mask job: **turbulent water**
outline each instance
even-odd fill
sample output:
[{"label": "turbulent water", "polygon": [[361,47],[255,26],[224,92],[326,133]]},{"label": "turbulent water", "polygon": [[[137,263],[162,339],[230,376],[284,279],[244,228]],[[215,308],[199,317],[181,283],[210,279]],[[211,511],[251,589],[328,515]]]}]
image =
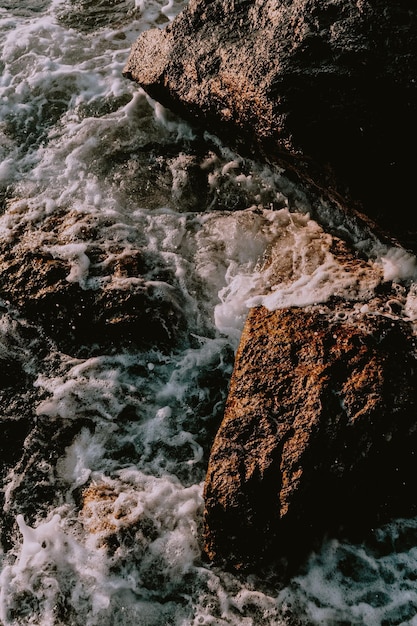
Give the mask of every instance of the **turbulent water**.
[{"label": "turbulent water", "polygon": [[[82,357],[62,351],[35,326],[4,301],[0,311],[0,355],[3,362],[18,361],[23,372],[20,408],[23,414],[31,397],[38,435],[21,436],[22,453],[7,465],[4,477],[4,539],[0,554],[0,625],[16,624],[106,626],[288,625],[293,623],[390,625],[417,623],[417,520],[401,520],[376,531],[366,546],[327,541],[292,581],[280,586],[272,570],[266,576],[236,576],[210,566],[201,556],[202,490],[210,445],[221,418],[239,336],[249,306],[263,304],[271,308],[325,301],[333,294],[364,301],[379,281],[397,282],[402,317],[417,321],[416,260],[400,248],[390,249],[343,217],[332,218],[326,206],[311,208],[309,200],[280,173],[238,157],[213,136],[199,133],[167,112],[121,75],[132,44],[142,30],[169,23],[185,3],[160,0],[0,0],[0,238],[11,243],[19,233],[29,248],[46,250],[55,258],[70,261],[68,280],[86,290],[99,288],[107,279],[105,266],[139,250],[147,260],[143,278],[180,311],[183,330],[168,349],[159,346],[96,352]],[[331,232],[343,232],[369,260],[369,276],[355,277],[345,271],[331,252]],[[46,434],[51,423],[65,423],[68,432],[58,444]],[[130,289],[138,278],[119,275],[113,289]],[[89,251],[92,245],[102,254],[95,266]]]}]

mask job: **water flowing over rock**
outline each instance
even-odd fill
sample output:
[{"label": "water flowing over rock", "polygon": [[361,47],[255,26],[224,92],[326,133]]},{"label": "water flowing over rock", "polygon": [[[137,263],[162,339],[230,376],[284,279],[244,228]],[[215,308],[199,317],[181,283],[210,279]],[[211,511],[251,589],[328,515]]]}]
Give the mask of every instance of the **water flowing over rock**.
[{"label": "water flowing over rock", "polygon": [[[417,227],[410,155],[416,140],[416,93],[417,10],[413,2],[374,0],[295,0],[275,2],[268,0],[193,0],[167,28],[145,31],[134,44],[123,75],[139,83],[152,98],[204,129],[213,132],[244,155],[256,155],[282,168],[311,194],[346,212],[369,217],[374,223],[415,252]],[[211,560],[239,567],[283,555],[296,560],[327,532],[352,533],[414,510],[413,497],[417,438],[415,422],[417,381],[415,332],[410,322],[395,313],[395,293],[388,289],[374,297],[372,307],[335,298],[326,304],[270,311],[261,306],[251,310],[240,343],[224,418],[214,442],[205,485],[205,552]]]},{"label": "water flowing over rock", "polygon": [[[61,349],[71,354],[93,354],[104,348],[110,351],[121,347],[156,345],[169,346],[180,337],[184,325],[181,296],[175,286],[175,279],[156,254],[149,253],[137,246],[127,247],[114,242],[110,254],[101,238],[103,231],[112,228],[112,220],[94,220],[64,213],[47,219],[34,232],[32,223],[0,242],[0,292],[31,321],[39,324]],[[78,237],[68,237],[66,231],[72,228],[77,231]]]},{"label": "water flowing over rock", "polygon": [[[124,70],[124,75],[136,81],[154,98],[172,110],[236,144],[241,152],[264,155],[306,184],[308,189],[347,207],[364,212],[414,250],[417,225],[413,185],[413,152],[416,140],[417,83],[415,74],[417,43],[417,9],[412,1],[362,0],[295,0],[283,2],[231,0],[191,0],[189,5],[167,28],[147,30],[136,41]],[[393,210],[399,216],[394,223]]]},{"label": "water flowing over rock", "polygon": [[326,533],[354,534],[397,515],[410,514],[415,508],[417,429],[416,425],[417,369],[416,339],[409,324],[388,311],[395,301],[388,293],[379,300],[379,310],[347,303],[270,311],[263,307],[251,309],[238,350],[224,418],[213,444],[205,486],[205,551],[212,561],[240,567],[284,556],[294,563]]},{"label": "water flowing over rock", "polygon": [[0,523],[0,541],[3,547],[8,547],[15,531],[15,517],[23,510],[27,519],[32,523],[41,512],[47,510],[48,505],[59,497],[53,477],[55,464],[74,437],[83,427],[91,428],[91,421],[75,415],[70,419],[57,415],[52,418],[41,415],[37,409],[47,395],[36,383],[36,372],[45,374],[58,365],[60,359],[53,344],[33,325],[29,324],[14,308],[2,306],[0,310],[0,324],[2,332],[0,363],[2,370],[0,390],[0,478],[3,487],[0,493],[0,501],[2,512]]},{"label": "water flowing over rock", "polygon": [[[395,15],[403,18],[403,28],[386,28],[387,53],[398,48],[398,89],[372,105],[391,106],[406,73],[413,73],[413,52],[405,61],[401,51],[413,45],[414,5],[360,0],[278,0],[272,3],[209,0],[191,3],[180,18],[163,30],[191,0],[36,0],[9,0],[0,7],[0,369],[0,621],[2,625],[177,626],[183,625],[278,626],[413,623],[417,613],[417,516],[391,519],[391,515],[411,512],[415,500],[415,397],[417,318],[417,257],[374,230],[373,221],[357,214],[333,164],[323,165],[317,155],[332,146],[330,134],[306,147],[306,126],[326,105],[325,75],[317,58],[317,90],[309,72],[281,75],[287,95],[272,113],[280,117],[282,144],[267,138],[270,102],[255,81],[276,70],[261,53],[279,45],[306,60],[318,41],[304,36],[307,28],[332,41],[346,32],[350,17],[360,10],[367,30],[364,43]],[[139,33],[156,46],[147,68],[157,76],[164,64],[181,59],[169,49],[180,23],[185,27],[180,46],[199,48],[203,28],[213,45],[211,54],[202,46],[194,83],[191,65],[179,65],[178,78],[203,88],[219,105],[201,113],[199,102],[187,116],[192,125],[154,100],[122,71]],[[346,160],[364,181],[374,167],[361,143],[351,162],[354,124],[346,128]],[[397,199],[392,204],[392,231],[410,226]],[[396,109],[386,120],[387,137],[402,130]],[[236,351],[250,306],[250,312],[228,396]],[[373,189],[384,199],[387,167]],[[388,518],[391,522],[365,535],[361,529]],[[218,46],[216,20],[230,40]],[[220,81],[205,82],[209,68],[222,73]],[[370,126],[382,121],[365,106]],[[297,98],[305,86],[316,100]],[[339,110],[347,109],[347,84]],[[412,129],[398,138],[412,143]],[[251,65],[242,66],[244,46]],[[356,529],[358,541],[345,540]]]}]

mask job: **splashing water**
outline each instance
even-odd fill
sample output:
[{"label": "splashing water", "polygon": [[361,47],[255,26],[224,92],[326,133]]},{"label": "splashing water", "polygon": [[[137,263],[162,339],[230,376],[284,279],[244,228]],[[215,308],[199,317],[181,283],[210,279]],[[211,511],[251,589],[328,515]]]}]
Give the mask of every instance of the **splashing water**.
[{"label": "splashing water", "polygon": [[[37,2],[6,0],[0,8],[0,236],[2,251],[13,245],[69,264],[65,280],[86,292],[107,288],[126,292],[143,284],[155,290],[155,306],[167,300],[181,311],[186,331],[166,350],[159,345],[82,355],[60,350],[35,320],[27,320],[6,300],[0,310],[0,358],[5,367],[2,428],[13,433],[10,451],[5,447],[2,474],[4,496],[0,584],[0,624],[160,626],[326,624],[416,624],[417,529],[415,520],[400,520],[376,532],[371,545],[357,546],[331,541],[309,560],[304,571],[284,587],[271,577],[236,576],[209,566],[201,556],[202,487],[211,443],[222,416],[234,355],[248,308],[262,304],[270,308],[325,302],[335,294],[363,305],[383,281],[398,283],[399,316],[417,323],[416,259],[405,251],[388,247],[358,230],[350,234],[358,251],[368,254],[357,273],[347,271],[332,251],[331,220],[323,204],[321,224],[311,218],[309,199],[278,172],[239,157],[209,134],[202,134],[149,99],[142,90],[122,77],[122,70],[136,36],[148,27],[164,27],[186,4],[169,0],[41,0]],[[141,260],[141,273],[111,272],[136,254]],[[8,372],[19,379],[19,386],[7,381]]]}]

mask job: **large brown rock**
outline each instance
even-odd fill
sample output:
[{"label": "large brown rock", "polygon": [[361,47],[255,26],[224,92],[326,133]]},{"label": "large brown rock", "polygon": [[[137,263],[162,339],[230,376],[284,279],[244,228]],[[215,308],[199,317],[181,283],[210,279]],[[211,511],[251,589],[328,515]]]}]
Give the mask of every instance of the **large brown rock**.
[{"label": "large brown rock", "polygon": [[330,305],[268,311],[265,307],[252,308],[247,320],[238,350],[224,418],[213,444],[205,486],[205,552],[215,562],[240,567],[284,556],[294,564],[325,534],[361,533],[394,515],[408,514],[416,510],[417,464],[417,363],[416,340],[409,323],[393,315],[394,303],[387,293],[381,301],[379,310],[347,303],[338,303],[335,309]]},{"label": "large brown rock", "polygon": [[134,45],[124,70],[124,75],[136,81],[154,98],[181,115],[220,135],[227,142],[233,141],[245,154],[259,153],[282,166],[314,192],[365,212],[409,246],[416,249],[417,215],[415,210],[412,154],[416,143],[417,65],[417,5],[410,0],[233,0],[191,0],[188,7],[165,29],[153,29],[143,33]]}]

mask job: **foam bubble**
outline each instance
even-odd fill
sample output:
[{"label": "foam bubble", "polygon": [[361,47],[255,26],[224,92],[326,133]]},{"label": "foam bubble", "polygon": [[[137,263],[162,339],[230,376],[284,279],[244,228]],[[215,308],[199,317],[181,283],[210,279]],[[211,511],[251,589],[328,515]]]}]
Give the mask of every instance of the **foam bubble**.
[{"label": "foam bubble", "polygon": [[416,256],[401,248],[390,248],[387,252],[380,257],[379,261],[383,267],[384,281],[395,281],[400,282],[406,280],[417,280],[417,261]]},{"label": "foam bubble", "polygon": [[207,216],[197,238],[198,244],[195,260],[197,272],[210,284],[213,291],[217,291],[220,301],[215,308],[215,323],[219,330],[238,341],[249,307],[262,305],[270,309],[327,302],[331,297],[340,296],[348,300],[367,300],[383,279],[379,264],[372,261],[357,261],[342,251],[334,252],[334,240],[307,214],[294,214],[285,209],[277,211],[269,210],[249,209],[244,212]]},{"label": "foam bubble", "polygon": [[8,158],[3,161],[0,165],[0,182],[3,181],[8,181],[12,178],[13,178],[15,166],[14,168],[13,158]]},{"label": "foam bubble", "polygon": [[71,244],[59,245],[46,247],[44,248],[45,252],[52,254],[53,258],[57,258],[70,261],[70,271],[66,278],[67,282],[78,282],[82,288],[86,288],[86,281],[90,264],[90,261],[86,253],[87,249],[87,244],[73,243]]}]

